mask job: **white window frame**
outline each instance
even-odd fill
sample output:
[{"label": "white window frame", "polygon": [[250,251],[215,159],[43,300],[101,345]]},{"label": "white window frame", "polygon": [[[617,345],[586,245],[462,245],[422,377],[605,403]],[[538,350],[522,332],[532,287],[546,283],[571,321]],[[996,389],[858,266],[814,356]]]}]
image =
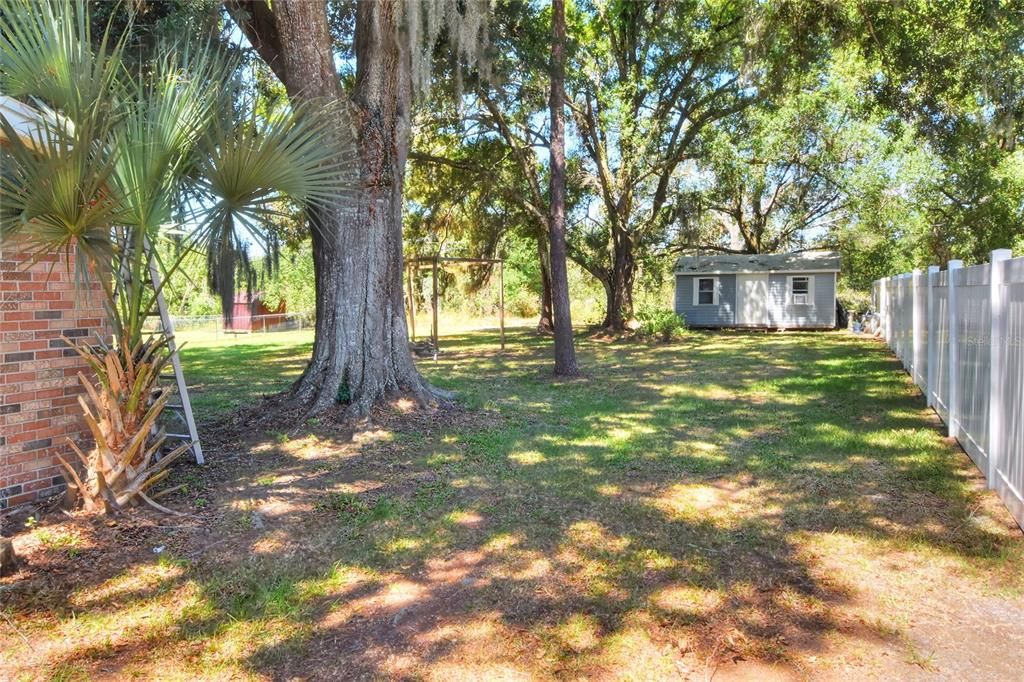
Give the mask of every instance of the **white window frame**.
[{"label": "white window frame", "polygon": [[[787,281],[786,300],[789,305],[798,306],[813,306],[815,299],[815,275],[806,274],[799,274],[797,275],[791,275],[787,277]],[[794,282],[797,278],[806,279],[808,284],[805,302],[797,302],[793,290]]]},{"label": "white window frame", "polygon": [[[718,277],[698,276],[693,276],[692,306],[718,306],[720,295],[720,282]],[[700,303],[700,280],[710,280],[714,283],[712,291],[713,297],[712,303]]]}]

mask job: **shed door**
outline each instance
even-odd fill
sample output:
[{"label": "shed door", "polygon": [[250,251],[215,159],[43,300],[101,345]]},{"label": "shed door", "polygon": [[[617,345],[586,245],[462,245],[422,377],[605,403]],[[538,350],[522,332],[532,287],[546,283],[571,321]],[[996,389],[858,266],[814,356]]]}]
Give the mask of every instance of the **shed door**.
[{"label": "shed door", "polygon": [[736,325],[759,326],[768,326],[770,322],[768,310],[768,273],[761,274],[739,274],[736,278],[737,294]]}]

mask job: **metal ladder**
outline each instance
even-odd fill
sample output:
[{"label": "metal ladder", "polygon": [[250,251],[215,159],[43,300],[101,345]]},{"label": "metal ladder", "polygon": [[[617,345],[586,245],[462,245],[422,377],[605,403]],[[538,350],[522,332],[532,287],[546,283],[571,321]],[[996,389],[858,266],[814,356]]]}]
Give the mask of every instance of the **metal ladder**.
[{"label": "metal ladder", "polygon": [[165,433],[167,440],[191,441],[191,449],[197,464],[204,464],[204,459],[197,429],[174,335],[174,329],[163,293],[160,272],[147,240],[145,247],[152,283],[155,293],[162,331],[166,336],[173,374],[161,374],[161,378],[175,378],[179,401],[178,403],[167,403],[164,408],[182,416],[187,426],[188,433]]},{"label": "metal ladder", "polygon": [[[174,330],[163,292],[160,271],[148,239],[144,239],[143,245],[148,265],[151,282],[156,296],[158,312],[149,314],[152,317],[159,316],[162,330],[167,337],[167,349],[170,354],[172,372],[160,374],[161,379],[174,379],[179,399],[177,403],[166,403],[164,410],[177,414],[185,424],[187,433],[165,433],[166,440],[172,441],[191,442],[190,449],[197,464],[205,464],[188,392],[174,336]],[[123,259],[121,265],[122,276],[118,279],[117,287],[122,286],[122,280],[129,279]],[[121,248],[127,252],[132,248],[128,243],[121,243]],[[158,427],[154,424],[153,429],[155,434]]]}]

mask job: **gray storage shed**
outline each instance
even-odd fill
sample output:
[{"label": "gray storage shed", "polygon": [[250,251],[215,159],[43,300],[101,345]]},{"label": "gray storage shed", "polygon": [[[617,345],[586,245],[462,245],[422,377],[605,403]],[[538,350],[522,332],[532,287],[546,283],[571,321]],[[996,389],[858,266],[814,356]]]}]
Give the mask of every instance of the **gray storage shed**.
[{"label": "gray storage shed", "polygon": [[836,327],[836,287],[840,264],[839,253],[832,251],[806,251],[786,254],[765,254],[684,256],[679,258],[675,266],[676,288],[675,309],[692,327],[785,328],[823,329]]}]

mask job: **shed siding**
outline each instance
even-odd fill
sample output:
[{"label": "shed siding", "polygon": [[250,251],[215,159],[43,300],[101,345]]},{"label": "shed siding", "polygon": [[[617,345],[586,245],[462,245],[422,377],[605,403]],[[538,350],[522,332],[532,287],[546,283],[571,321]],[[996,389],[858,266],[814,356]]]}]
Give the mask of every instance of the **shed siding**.
[{"label": "shed siding", "polygon": [[[770,274],[768,282],[770,326],[781,328],[795,328],[804,327],[825,328],[834,326],[835,306],[835,273],[810,273],[784,272]],[[814,294],[813,305],[792,305],[786,303],[786,290],[789,276],[814,275]]]},{"label": "shed siding", "polygon": [[[770,274],[768,280],[768,303],[769,319],[765,321],[764,326],[776,328],[832,328],[835,323],[836,274],[830,272],[820,273],[780,272]],[[705,275],[676,274],[675,312],[683,315],[691,327],[731,327],[736,325],[735,307],[736,303],[736,276],[732,274]],[[786,291],[789,277],[802,274],[814,275],[814,301],[812,305],[798,306],[786,303]],[[693,290],[696,278],[713,276],[718,278],[720,287],[719,302],[717,306],[693,306]]]},{"label": "shed siding", "polygon": [[[684,316],[689,326],[696,327],[732,327],[735,323],[736,278],[732,273],[721,275],[676,275],[676,288],[675,309],[677,313]],[[712,277],[718,277],[720,287],[718,305],[693,305],[693,289],[696,277]]]}]

